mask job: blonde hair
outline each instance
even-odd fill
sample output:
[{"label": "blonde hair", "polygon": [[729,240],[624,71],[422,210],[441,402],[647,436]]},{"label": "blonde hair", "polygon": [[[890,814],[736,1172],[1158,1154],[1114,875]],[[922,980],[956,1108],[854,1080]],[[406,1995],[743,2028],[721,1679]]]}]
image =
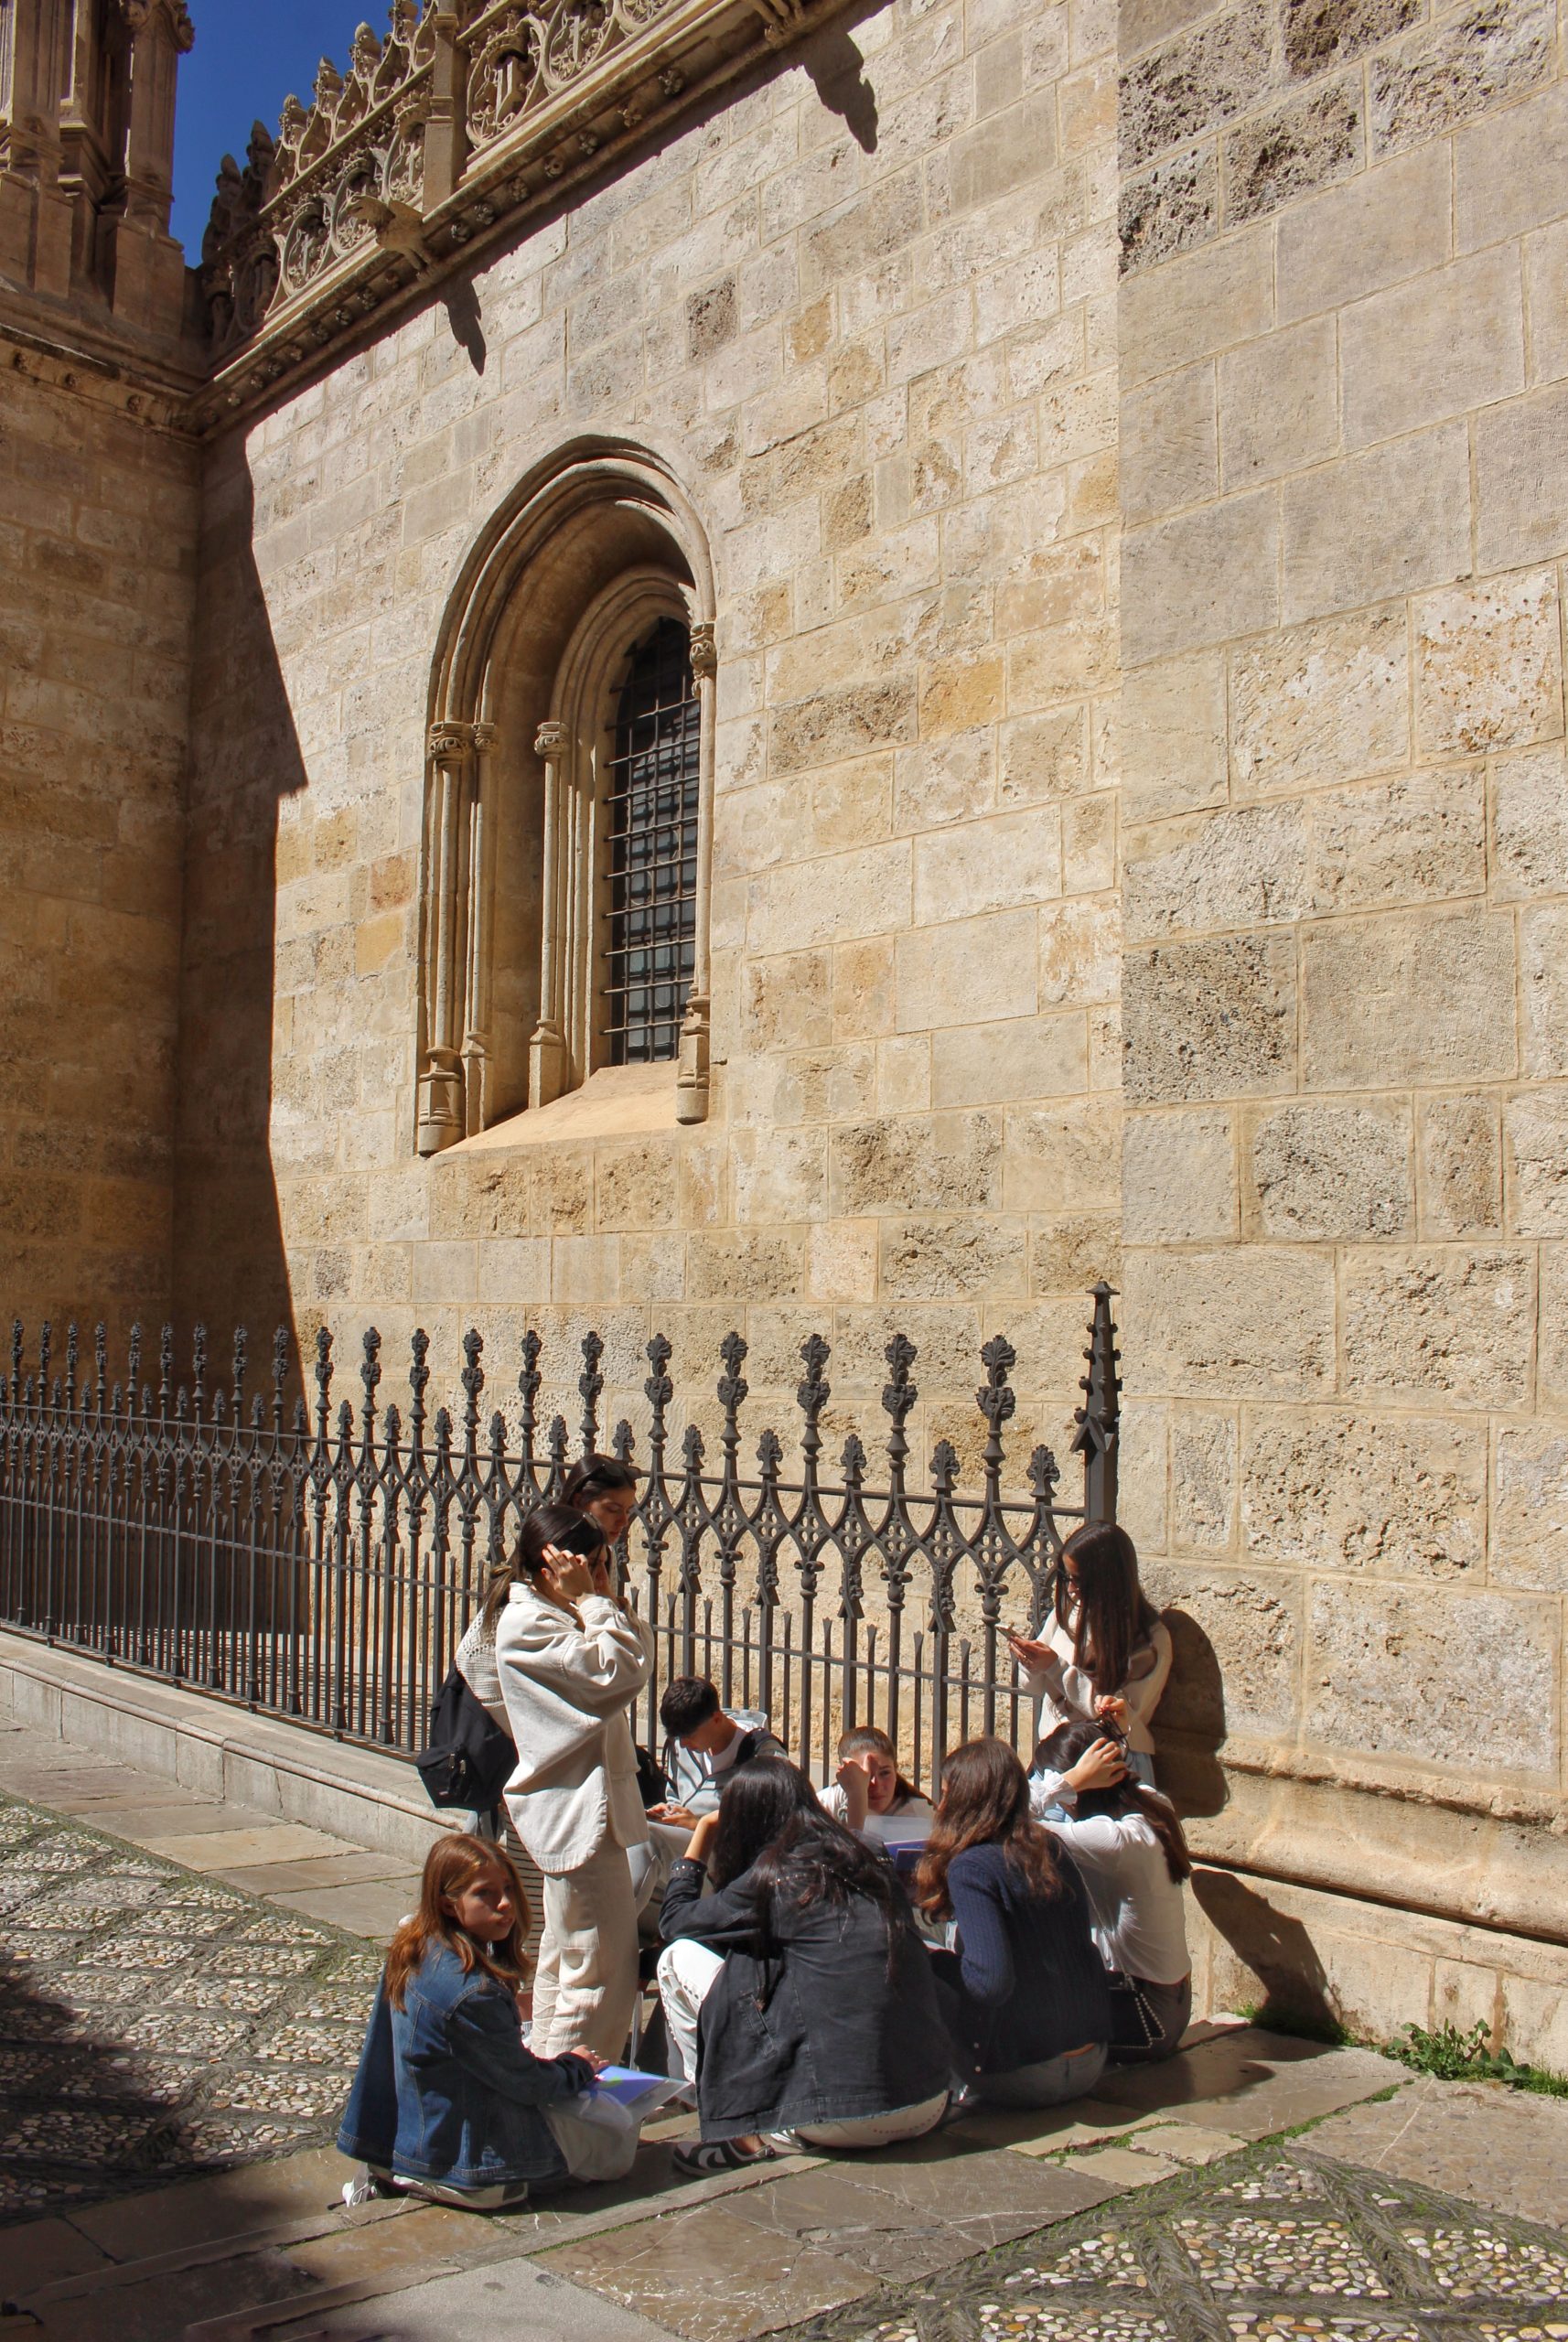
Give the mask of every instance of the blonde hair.
[{"label": "blonde hair", "polygon": [[[532,1921],[523,1883],[510,1856],[500,1843],[454,1832],[436,1840],[428,1850],[424,1868],[418,1911],[400,1925],[389,1949],[383,1975],[388,1997],[394,2008],[403,2008],[407,1982],[434,1943],[440,1943],[456,1954],[467,1973],[479,1969],[513,1992],[528,1980],[526,1941]],[[516,1916],[508,1936],[498,1944],[481,1945],[459,1928],[448,1906],[484,1876],[498,1874],[512,1896]]]}]

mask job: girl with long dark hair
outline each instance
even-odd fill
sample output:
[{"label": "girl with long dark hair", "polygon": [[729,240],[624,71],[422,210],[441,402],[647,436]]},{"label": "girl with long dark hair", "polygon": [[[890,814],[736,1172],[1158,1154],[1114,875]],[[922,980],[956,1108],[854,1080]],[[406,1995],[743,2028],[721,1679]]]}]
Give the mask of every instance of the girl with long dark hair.
[{"label": "girl with long dark hair", "polygon": [[1149,1726],[1169,1676],[1173,1655],[1169,1629],[1141,1590],[1136,1547],[1125,1530],[1113,1523],[1086,1524],[1065,1541],[1055,1566],[1047,1619],[1038,1639],[1010,1635],[1011,1648],[1037,1706],[1036,1736],[1044,1738],[1061,1725],[1107,1718],[1126,1736],[1128,1767],[1150,1787],[1154,1782],[1154,1740]]},{"label": "girl with long dark hair", "polygon": [[628,1851],[644,1846],[648,1832],[628,1714],[651,1669],[652,1632],[611,1589],[608,1548],[599,1525],[565,1506],[544,1506],[525,1519],[510,1566],[492,1586],[483,1614],[495,1624],[496,1665],[519,1763],[506,1788],[506,1803],[520,1841],[542,1874],[544,1908],[533,2007],[534,2039],[548,2055],[586,2047],[607,2059],[619,2056],[628,2033],[638,1989],[637,1903]]},{"label": "girl with long dark hair", "polygon": [[[1092,1773],[1075,1788],[1072,1811],[1047,1816],[1046,1825],[1077,1864],[1089,1896],[1095,1944],[1112,1979],[1112,2062],[1152,2062],[1176,2055],[1191,2013],[1191,1961],[1187,1940],[1184,1885],[1193,1867],[1180,1822],[1170,1802],[1127,1773],[1110,1782]],[[1101,1745],[1101,1725],[1089,1723],[1058,1728],[1039,1751],[1043,1762],[1070,1782]]]},{"label": "girl with long dark hair", "polygon": [[1091,1938],[1089,1898],[1072,1862],[1031,1815],[1028,1779],[1015,1753],[997,1738],[982,1738],[964,1744],[946,1759],[935,1825],[915,1876],[914,1899],[930,1919],[956,1921],[956,1949],[932,1955],[949,2031],[970,2057],[977,2094],[1002,2103],[1032,2107],[1052,2105],[1087,2093],[1104,2072],[1111,2030],[1110,1993],[1105,1971]]},{"label": "girl with long dark hair", "polygon": [[671,2029],[696,2081],[703,2142],[676,2156],[686,2173],[732,2168],[767,2157],[779,2143],[821,2148],[866,2148],[918,2136],[940,2121],[948,2101],[949,2057],[929,1965],[899,1879],[884,1856],[823,1812],[805,1775],[781,1760],[758,1759],[726,1786],[717,1815],[703,1817],[667,1888],[660,1922],[670,1946],[660,1965]]}]

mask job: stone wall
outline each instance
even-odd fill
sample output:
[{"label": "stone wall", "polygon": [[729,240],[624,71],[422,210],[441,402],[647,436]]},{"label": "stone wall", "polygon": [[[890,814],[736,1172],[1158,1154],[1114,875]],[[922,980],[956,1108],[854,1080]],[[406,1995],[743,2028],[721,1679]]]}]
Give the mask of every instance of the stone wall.
[{"label": "stone wall", "polygon": [[170,1290],[172,1145],[186,743],[198,467],[193,443],[151,424],[140,411],[151,403],[93,365],[8,348],[0,444],[0,1220],[6,1250],[5,1310],[27,1320],[31,1348],[41,1317],[55,1320],[58,1360],[67,1319],[106,1317],[118,1339],[132,1315],[166,1310]]},{"label": "stone wall", "polygon": [[[591,1324],[607,1338],[608,1409],[640,1411],[641,1343],[663,1325],[682,1394],[714,1377],[719,1336],[739,1324],[754,1391],[792,1393],[808,1330],[833,1338],[834,1416],[875,1414],[888,1334],[903,1326],[922,1347],[917,1447],[950,1429],[973,1456],[978,1345],[1004,1327],[1019,1348],[1024,1453],[1036,1423],[1059,1442],[1079,1372],[1088,1282],[1117,1262],[1114,25],[1105,8],[991,0],[928,7],[902,4],[845,15],[667,143],[218,451],[207,503],[188,962],[181,1313],[216,1321],[282,1267],[298,1326],[379,1324],[392,1359],[419,1322],[449,1379],[467,1323],[505,1339],[503,1397],[523,1321],[546,1333],[551,1403],[573,1396],[571,1343]],[[706,1124],[678,1129],[669,1089],[591,1112],[569,1098],[423,1164],[413,1149],[419,859],[430,666],[455,574],[489,516],[529,467],[591,435],[646,446],[668,464],[700,513],[717,575],[719,718],[714,838],[714,1097]]]},{"label": "stone wall", "polygon": [[[1210,1850],[1302,1883],[1326,1927],[1324,1887],[1473,1922],[1467,1950],[1405,1935],[1436,2014],[1487,2015],[1563,2066],[1568,2039],[1550,2013],[1563,1957],[1504,1950],[1486,1928],[1563,1937],[1563,1500],[1568,1491],[1564,999],[1568,908],[1560,562],[1568,543],[1564,463],[1568,109],[1552,11],[1532,0],[1431,9],[1417,0],[1308,0],[1208,12],[1167,0],[1123,0],[1121,25],[1122,564],[1126,1333],[1130,1385],[1128,1514],[1159,1590],[1188,1620],[1177,1760]],[[1392,1952],[1370,1987],[1368,1912],[1346,1903],[1345,2008],[1421,1998]],[[1512,1979],[1458,1982],[1480,1942]]]}]

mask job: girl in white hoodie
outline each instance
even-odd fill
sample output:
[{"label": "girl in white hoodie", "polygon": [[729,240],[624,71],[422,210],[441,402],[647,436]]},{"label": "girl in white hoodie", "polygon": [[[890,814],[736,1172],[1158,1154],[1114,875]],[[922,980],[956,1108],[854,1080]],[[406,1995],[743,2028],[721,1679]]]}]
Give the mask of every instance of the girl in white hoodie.
[{"label": "girl in white hoodie", "polygon": [[598,1525],[564,1506],[539,1507],[522,1525],[510,1575],[492,1589],[486,1608],[494,1615],[497,1671],[519,1762],[504,1793],[516,1834],[542,1875],[543,1916],[533,1995],[533,2051],[549,2058],[584,2048],[612,2060],[623,2051],[639,1989],[636,1902],[628,1850],[646,1843],[648,1828],[638,1783],[629,1712],[651,1669],[653,1632],[611,1590],[607,1547]]}]

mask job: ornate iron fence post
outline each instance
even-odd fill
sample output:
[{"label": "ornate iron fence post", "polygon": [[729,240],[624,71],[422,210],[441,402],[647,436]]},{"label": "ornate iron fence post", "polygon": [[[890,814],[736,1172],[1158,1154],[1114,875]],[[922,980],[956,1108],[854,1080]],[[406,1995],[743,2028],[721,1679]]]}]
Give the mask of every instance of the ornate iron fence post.
[{"label": "ornate iron fence post", "polygon": [[1085,1394],[1085,1404],[1074,1412],[1078,1429],[1071,1445],[1084,1459],[1084,1519],[1092,1523],[1112,1522],[1117,1518],[1121,1383],[1119,1370],[1121,1354],[1116,1346],[1117,1328],[1110,1314],[1112,1290],[1103,1279],[1094,1286],[1090,1348],[1083,1354],[1090,1370],[1079,1385]]}]

